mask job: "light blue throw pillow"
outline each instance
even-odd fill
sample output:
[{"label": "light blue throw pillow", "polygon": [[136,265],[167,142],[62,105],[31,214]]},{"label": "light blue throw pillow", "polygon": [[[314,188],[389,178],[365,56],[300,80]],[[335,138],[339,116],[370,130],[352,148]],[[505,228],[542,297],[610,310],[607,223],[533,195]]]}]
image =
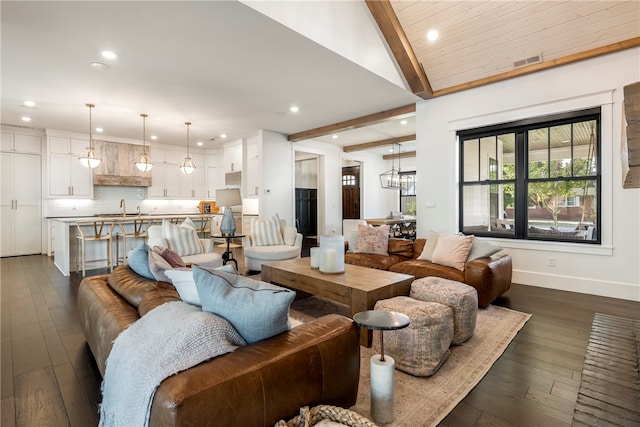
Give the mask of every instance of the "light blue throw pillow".
[{"label": "light blue throw pillow", "polygon": [[248,343],[260,341],[279,334],[288,330],[290,326],[288,320],[289,308],[295,297],[295,292],[282,287],[236,275],[214,270],[207,270],[194,266],[193,275],[203,311],[216,314],[228,320]]},{"label": "light blue throw pillow", "polygon": [[131,269],[138,274],[148,279],[155,280],[155,278],[150,269],[149,265],[149,261],[148,248],[147,243],[141,243],[135,248],[129,251],[127,261],[128,264]]}]

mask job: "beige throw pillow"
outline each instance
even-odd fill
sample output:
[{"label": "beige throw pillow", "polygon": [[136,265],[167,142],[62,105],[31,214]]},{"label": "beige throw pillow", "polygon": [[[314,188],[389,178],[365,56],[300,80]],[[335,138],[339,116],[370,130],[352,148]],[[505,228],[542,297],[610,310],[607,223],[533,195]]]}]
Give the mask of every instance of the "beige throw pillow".
[{"label": "beige throw pillow", "polygon": [[354,253],[364,253],[373,254],[388,255],[389,225],[383,225],[376,227],[359,224],[358,227],[358,235],[355,248]]},{"label": "beige throw pillow", "polygon": [[437,244],[433,252],[432,262],[443,265],[452,267],[464,272],[464,270],[466,261],[469,255],[474,237],[474,236],[451,235],[451,234],[440,233]]},{"label": "beige throw pillow", "polygon": [[433,231],[429,231],[428,237],[422,252],[417,259],[426,260],[431,262],[432,260],[433,253],[438,241],[439,233]]}]

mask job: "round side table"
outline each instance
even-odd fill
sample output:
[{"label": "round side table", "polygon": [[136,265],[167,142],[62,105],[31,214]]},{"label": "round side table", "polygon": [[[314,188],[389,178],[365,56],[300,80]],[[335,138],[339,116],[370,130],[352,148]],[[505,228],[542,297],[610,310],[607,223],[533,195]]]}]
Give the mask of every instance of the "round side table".
[{"label": "round side table", "polygon": [[370,310],[355,314],[353,318],[354,322],[357,326],[380,331],[381,352],[371,357],[370,361],[371,373],[371,388],[370,392],[371,398],[371,414],[375,421],[379,423],[389,423],[393,421],[394,415],[394,384],[395,362],[392,357],[385,357],[384,352],[384,343],[383,334],[385,330],[397,330],[409,326],[410,322],[409,317],[401,313],[388,311],[376,310]]}]

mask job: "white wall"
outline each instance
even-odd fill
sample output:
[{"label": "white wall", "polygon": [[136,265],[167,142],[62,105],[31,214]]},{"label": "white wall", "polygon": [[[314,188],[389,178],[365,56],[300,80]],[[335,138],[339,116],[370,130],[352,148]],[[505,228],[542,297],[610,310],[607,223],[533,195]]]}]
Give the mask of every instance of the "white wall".
[{"label": "white wall", "polygon": [[402,88],[408,88],[404,80],[388,51],[386,43],[382,38],[379,29],[364,1],[359,1],[261,1],[248,0],[242,2],[252,8],[357,64],[371,71]]},{"label": "white wall", "polygon": [[277,213],[281,219],[285,219],[288,225],[294,225],[295,207],[295,198],[294,183],[295,176],[293,150],[285,135],[267,130],[260,130],[258,137],[262,142],[262,189],[259,200],[260,217],[267,218]]},{"label": "white wall", "polygon": [[[419,236],[425,236],[429,230],[456,232],[458,223],[458,146],[455,135],[458,130],[502,123],[523,118],[602,106],[602,244],[597,246],[565,243],[528,242],[494,238],[512,255],[514,268],[513,282],[571,291],[640,301],[640,189],[622,189],[620,147],[621,146],[623,86],[640,80],[640,48],[635,48],[486,86],[421,102],[417,106],[416,116],[417,148],[417,174],[421,182],[417,187],[417,223]],[[549,257],[555,258],[556,267],[547,266]],[[427,203],[434,204],[434,208],[427,208]]]}]

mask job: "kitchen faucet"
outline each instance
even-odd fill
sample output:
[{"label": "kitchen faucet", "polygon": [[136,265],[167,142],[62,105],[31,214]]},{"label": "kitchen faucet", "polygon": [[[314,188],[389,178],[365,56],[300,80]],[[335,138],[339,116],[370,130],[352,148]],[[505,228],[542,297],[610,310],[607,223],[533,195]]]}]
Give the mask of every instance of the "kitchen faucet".
[{"label": "kitchen faucet", "polygon": [[122,208],[122,213],[123,217],[126,217],[126,203],[125,199],[121,199],[120,202],[120,208]]}]

